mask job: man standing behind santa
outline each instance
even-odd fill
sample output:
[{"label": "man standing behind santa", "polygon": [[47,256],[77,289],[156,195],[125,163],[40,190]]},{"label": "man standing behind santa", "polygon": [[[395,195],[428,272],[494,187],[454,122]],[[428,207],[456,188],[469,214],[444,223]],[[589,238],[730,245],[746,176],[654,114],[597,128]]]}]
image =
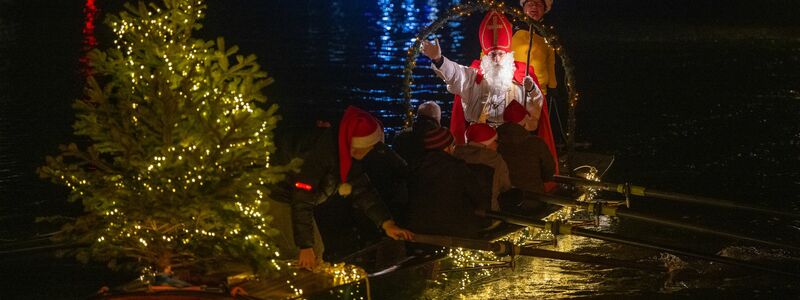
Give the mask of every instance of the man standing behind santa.
[{"label": "man standing behind santa", "polygon": [[[512,38],[512,48],[516,61],[524,62],[528,61],[533,68],[540,87],[545,95],[551,95],[557,91],[557,82],[555,70],[555,60],[556,58],[554,49],[547,43],[543,37],[526,29],[522,29],[515,32]],[[541,22],[544,16],[552,8],[553,0],[520,0],[520,4],[525,14],[534,20]]]}]

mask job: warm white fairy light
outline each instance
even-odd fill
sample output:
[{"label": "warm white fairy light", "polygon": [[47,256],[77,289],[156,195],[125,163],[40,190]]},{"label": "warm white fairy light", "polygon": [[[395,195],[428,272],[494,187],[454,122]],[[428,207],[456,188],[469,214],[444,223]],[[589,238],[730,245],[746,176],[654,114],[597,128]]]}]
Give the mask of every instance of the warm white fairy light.
[{"label": "warm white fairy light", "polygon": [[[110,24],[115,35],[112,46],[101,59],[115,62],[104,76],[116,77],[119,87],[111,97],[122,105],[117,108],[124,116],[120,122],[134,132],[124,149],[117,139],[101,146],[104,157],[85,153],[74,147],[64,151],[87,161],[93,170],[67,168],[67,163],[55,160],[44,173],[72,190],[74,194],[104,219],[105,232],[91,239],[99,244],[131,248],[168,249],[201,243],[210,239],[246,241],[251,249],[263,249],[264,257],[279,255],[269,238],[274,230],[268,223],[273,219],[265,213],[269,192],[263,189],[263,184],[277,181],[281,171],[268,169],[272,144],[270,132],[274,125],[272,115],[253,105],[258,92],[235,87],[236,80],[211,78],[219,62],[231,54],[219,39],[215,44],[187,39],[188,31],[183,27],[203,17],[203,1],[172,1],[177,9],[159,9],[148,6],[143,18],[123,14],[113,18]],[[141,210],[159,203],[173,203],[177,207],[200,198],[209,201],[214,198],[203,193],[205,187],[220,187],[220,175],[239,176],[234,199],[223,200],[237,203],[227,210],[240,215],[236,222],[210,226],[202,209],[191,221],[172,225],[168,219],[154,214],[140,219]],[[172,97],[177,106],[170,108],[187,111],[181,118],[165,119],[163,97]],[[222,68],[242,67],[239,71],[253,70],[254,77],[251,83],[267,77],[248,57],[248,62]],[[215,132],[208,137],[188,135],[178,130]],[[245,156],[249,159],[228,163],[243,151],[256,152]],[[273,259],[262,262],[280,271],[282,262]],[[166,143],[164,147],[145,144],[135,139]],[[251,174],[243,172],[241,166],[256,166]],[[163,139],[161,131],[170,131],[173,140]],[[213,55],[218,51],[226,54],[223,59]],[[254,124],[242,124],[242,120],[256,120]],[[135,153],[136,158],[119,153]],[[104,160],[107,156],[114,156],[116,160]],[[203,121],[219,123],[216,127]],[[120,201],[107,201],[109,196]],[[101,187],[112,187],[111,192]],[[236,75],[224,74],[231,79]],[[188,137],[196,139],[176,140]],[[108,151],[108,147],[120,149]]]},{"label": "warm white fairy light", "polygon": [[[479,268],[455,272],[443,273],[439,279],[434,281],[438,286],[453,288],[452,284],[456,284],[455,288],[464,289],[470,286],[477,281],[486,278],[496,275],[501,268],[495,268],[492,266],[506,262],[514,258],[506,257],[498,257],[493,252],[473,250],[461,248],[451,248],[446,251],[449,264],[455,269],[470,268]],[[520,230],[503,237],[499,240],[508,241],[516,245],[526,245],[555,239],[551,232],[531,227],[526,227]],[[556,220],[569,220],[573,215],[575,210],[569,209],[562,209],[553,213],[544,219],[551,221]]]}]

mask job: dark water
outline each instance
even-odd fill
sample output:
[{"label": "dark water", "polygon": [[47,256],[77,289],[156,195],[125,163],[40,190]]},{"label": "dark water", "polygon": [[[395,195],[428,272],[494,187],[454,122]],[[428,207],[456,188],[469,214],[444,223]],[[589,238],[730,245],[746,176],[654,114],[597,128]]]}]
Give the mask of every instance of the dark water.
[{"label": "dark water", "polygon": [[[793,15],[799,7],[791,1],[768,1],[755,5],[749,1],[669,1],[565,1],[557,3],[547,22],[554,25],[575,65],[577,86],[582,95],[578,108],[578,141],[591,145],[585,150],[615,155],[616,162],[604,179],[614,182],[628,181],[654,188],[717,197],[800,213],[800,24]],[[276,80],[265,92],[280,105],[286,124],[304,122],[315,108],[333,110],[355,103],[381,116],[389,128],[400,126],[404,109],[400,97],[405,51],[418,31],[461,1],[409,0],[348,1],[263,1],[227,0],[210,2],[205,28],[199,34],[207,38],[224,36],[229,44],[238,44],[244,53],[253,53]],[[37,216],[80,212],[80,208],[65,203],[65,190],[38,179],[34,170],[63,143],[71,141],[72,101],[81,94],[81,55],[94,37],[101,48],[110,36],[100,21],[103,12],[118,10],[120,5],[111,1],[32,1],[20,3],[0,1],[0,240],[9,242],[53,230],[32,220]],[[796,298],[800,293],[797,280],[730,270],[696,261],[687,261],[705,274],[666,282],[663,276],[536,260],[503,275],[503,280],[470,286],[451,297],[480,298],[605,297],[733,297]],[[20,298],[28,292],[35,298],[81,298],[104,284],[121,282],[126,274],[114,274],[97,265],[82,266],[68,259],[60,260],[41,255],[0,256],[0,298]],[[800,241],[800,222],[690,206],[642,202],[634,205],[646,211],[798,245]],[[789,266],[799,273],[798,255],[767,248],[751,248],[726,240],[625,221],[612,223],[604,229],[712,253],[725,249],[736,257]],[[439,35],[446,56],[466,64],[479,54],[475,33],[480,17],[474,16],[448,25]],[[564,250],[606,254],[620,258],[659,259],[658,253],[568,237],[560,243]],[[447,112],[451,97],[421,59],[415,73],[414,99],[418,101],[437,100]],[[91,30],[91,3],[100,11]]]}]

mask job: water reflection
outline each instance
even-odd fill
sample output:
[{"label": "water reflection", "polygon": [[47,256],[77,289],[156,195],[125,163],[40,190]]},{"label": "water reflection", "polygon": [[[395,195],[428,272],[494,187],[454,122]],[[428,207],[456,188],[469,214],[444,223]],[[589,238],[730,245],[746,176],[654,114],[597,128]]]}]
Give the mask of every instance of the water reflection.
[{"label": "water reflection", "polygon": [[[395,42],[392,37],[392,33],[394,25],[394,19],[392,15],[394,11],[394,4],[389,0],[379,0],[377,3],[381,10],[381,16],[376,23],[382,30],[382,34],[378,36],[379,41],[373,44],[379,46],[375,50],[376,57],[385,62],[389,62],[394,59],[393,52],[395,50]],[[375,65],[375,69],[381,69],[382,66]],[[379,77],[382,74],[378,74]]]},{"label": "water reflection", "polygon": [[[460,299],[543,299],[583,297],[601,295],[617,295],[634,294],[639,291],[646,290],[658,290],[663,283],[662,275],[627,269],[613,268],[547,259],[524,257],[519,257],[516,262],[516,268],[501,270],[492,275],[491,279],[476,282],[465,289],[457,292]],[[608,245],[602,242],[586,238],[570,236],[559,237],[557,246],[545,249],[595,255],[597,250],[608,250]],[[434,298],[444,298],[438,296]]]},{"label": "water reflection", "polygon": [[333,63],[345,63],[345,54],[347,53],[348,29],[347,31],[341,21],[345,19],[345,15],[343,5],[341,1],[330,1],[331,9],[331,23],[327,51],[329,61]]},{"label": "water reflection", "polygon": [[[420,1],[410,0],[378,0],[362,14],[372,26],[368,27],[377,29],[367,43],[368,56],[359,61],[359,73],[372,75],[368,79],[361,81],[355,86],[349,86],[348,92],[352,98],[362,101],[367,108],[381,117],[388,124],[387,129],[394,131],[401,126],[405,111],[401,94],[402,73],[405,66],[406,50],[414,44],[416,35],[424,28],[440,17],[440,12],[449,8],[451,4],[433,0]],[[418,62],[419,66],[414,72],[415,83],[412,87],[412,105],[416,106],[422,100],[437,100],[444,106],[448,106],[452,96],[447,93],[444,85],[437,79],[429,68],[427,59],[421,57]],[[456,22],[447,27],[444,32],[437,33],[436,37],[444,33],[454,41],[463,40],[460,29],[460,23]],[[447,49],[453,53],[460,53],[460,43],[454,42]],[[375,106],[384,108],[378,111]],[[442,109],[446,112],[450,109]]]},{"label": "water reflection", "polygon": [[[310,78],[326,74],[321,81],[313,83],[318,93],[314,93],[312,99],[301,99],[295,104],[287,99],[283,106],[289,107],[310,101],[321,105],[319,109],[334,109],[344,103],[358,105],[377,115],[383,120],[389,136],[402,125],[405,118],[405,105],[402,95],[402,84],[407,48],[414,44],[416,35],[425,27],[431,24],[452,6],[461,1],[421,0],[377,0],[372,2],[335,0],[319,2],[307,5],[310,22],[301,25],[302,31],[290,37],[306,45],[288,48],[298,49],[302,55],[299,60],[304,72],[311,72]],[[446,90],[445,86],[429,68],[429,61],[425,58],[419,58],[417,67],[414,71],[414,84],[412,88],[412,105],[416,106],[420,101],[435,100],[441,104],[447,120],[452,96]],[[461,21],[453,21],[430,38],[442,37],[446,40],[448,56],[459,61],[463,61],[462,44],[463,37]],[[272,64],[285,65],[285,61],[277,61]]]},{"label": "water reflection", "polygon": [[[19,176],[14,170],[18,164],[10,154],[13,146],[14,137],[11,130],[13,122],[7,114],[13,101],[7,92],[11,87],[10,82],[11,78],[6,78],[11,72],[11,59],[4,59],[11,56],[11,52],[17,45],[17,40],[18,24],[12,21],[5,12],[0,12],[0,59],[0,78],[0,96],[0,193],[6,194],[14,181]],[[0,2],[0,10],[5,5]],[[1,206],[7,203],[0,203]]]}]

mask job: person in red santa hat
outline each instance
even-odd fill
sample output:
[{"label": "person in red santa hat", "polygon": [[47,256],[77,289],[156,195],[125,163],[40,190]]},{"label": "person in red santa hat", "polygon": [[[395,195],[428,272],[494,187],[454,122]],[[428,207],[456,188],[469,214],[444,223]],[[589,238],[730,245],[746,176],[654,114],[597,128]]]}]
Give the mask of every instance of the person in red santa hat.
[{"label": "person in red santa hat", "polygon": [[457,146],[454,151],[453,156],[461,159],[470,164],[475,164],[490,167],[492,172],[491,185],[491,199],[489,207],[482,207],[494,210],[499,210],[498,198],[500,194],[512,188],[511,182],[509,178],[509,169],[503,157],[496,151],[498,146],[497,141],[498,136],[494,128],[486,124],[477,123],[469,126],[466,130],[466,134],[467,144]]},{"label": "person in red santa hat", "polygon": [[328,134],[319,138],[311,152],[303,156],[304,164],[295,178],[294,189],[291,196],[291,209],[294,243],[299,249],[298,258],[299,266],[310,269],[315,266],[321,253],[315,253],[314,224],[313,209],[335,194],[351,199],[376,225],[385,231],[386,235],[394,239],[412,240],[413,233],[397,226],[386,206],[380,198],[378,192],[370,181],[362,165],[353,163],[363,159],[384,139],[383,130],[378,120],[366,112],[350,105],[345,111],[338,128],[338,135]]},{"label": "person in red santa hat", "polygon": [[504,119],[506,123],[497,128],[498,140],[497,150],[508,163],[509,176],[512,185],[523,190],[540,193],[545,191],[545,182],[551,180],[556,171],[556,157],[548,146],[540,137],[530,134],[523,126],[529,116],[520,103],[514,101],[504,110]]},{"label": "person in red santa hat", "polygon": [[[451,123],[451,129],[458,143],[463,143],[464,123],[486,123],[494,127],[503,124],[503,111],[510,102],[515,100],[524,104],[531,116],[526,126],[529,130],[536,130],[539,126],[539,120],[544,98],[533,77],[526,76],[526,66],[524,62],[515,62],[511,50],[512,26],[504,15],[496,11],[489,11],[480,24],[479,34],[483,57],[468,67],[458,64],[444,57],[438,39],[433,43],[429,41],[422,41],[422,53],[433,61],[433,71],[447,84],[448,91],[458,96],[454,102]],[[528,74],[534,74],[529,69]]]}]

